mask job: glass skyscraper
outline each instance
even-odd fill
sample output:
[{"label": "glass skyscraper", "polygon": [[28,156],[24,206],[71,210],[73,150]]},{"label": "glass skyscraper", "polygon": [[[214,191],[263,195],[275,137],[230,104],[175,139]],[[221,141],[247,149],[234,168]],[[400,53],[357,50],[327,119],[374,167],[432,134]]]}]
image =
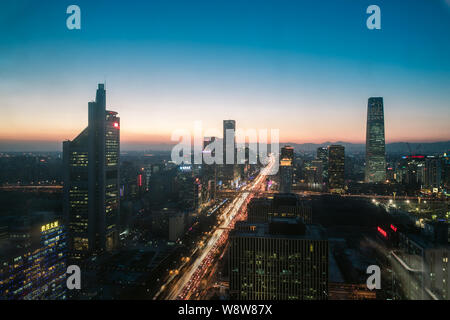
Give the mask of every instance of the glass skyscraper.
[{"label": "glass skyscraper", "polygon": [[[236,173],[236,157],[235,153],[236,143],[236,136],[235,138],[236,130],[236,124],[235,120],[223,120],[223,155],[222,178],[226,184],[233,184],[234,180],[237,178]],[[230,148],[227,153],[227,145],[230,144]],[[229,136],[227,138],[227,131]]]},{"label": "glass skyscraper", "polygon": [[329,187],[330,191],[335,192],[342,192],[344,188],[345,184],[345,150],[344,146],[340,145],[330,145],[328,148],[328,163]]},{"label": "glass skyscraper", "polygon": [[386,168],[385,145],[385,137],[384,118],[383,101],[383,97],[371,97],[368,101],[367,126],[366,137],[366,157],[365,178],[365,182],[370,183],[378,183],[386,181]]},{"label": "glass skyscraper", "polygon": [[117,222],[119,211],[119,165],[120,143],[120,120],[116,112],[106,110],[106,92],[103,84],[99,84],[95,101],[88,104],[89,111],[88,126],[73,141],[64,141],[63,146],[64,178],[64,204],[63,208],[68,228],[68,243],[69,253],[72,258],[81,258],[88,253],[113,250],[117,245],[118,237]]}]

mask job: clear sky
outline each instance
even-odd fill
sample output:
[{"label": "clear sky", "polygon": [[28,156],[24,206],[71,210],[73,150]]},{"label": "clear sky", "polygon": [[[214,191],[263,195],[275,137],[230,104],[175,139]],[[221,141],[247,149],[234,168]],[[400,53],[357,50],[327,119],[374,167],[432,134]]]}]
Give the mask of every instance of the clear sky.
[{"label": "clear sky", "polygon": [[[87,103],[94,98],[97,83],[106,81],[107,105],[121,115],[121,137],[124,145],[170,142],[170,135],[177,128],[193,129],[194,120],[202,120],[205,128],[216,128],[221,132],[223,119],[235,119],[239,128],[279,128],[282,142],[317,142],[334,141],[361,142],[365,141],[365,126],[368,97],[384,96],[387,142],[450,140],[450,0],[352,0],[290,1],[239,0],[59,1],[27,1],[17,0],[0,2],[0,105],[3,120],[0,129],[0,147],[25,144],[37,146],[47,140],[59,148],[62,140],[74,138],[87,124]],[[75,3],[81,7],[81,30],[67,30],[66,25],[66,7]],[[366,26],[366,7],[376,3],[381,9],[381,30],[368,30]]]}]

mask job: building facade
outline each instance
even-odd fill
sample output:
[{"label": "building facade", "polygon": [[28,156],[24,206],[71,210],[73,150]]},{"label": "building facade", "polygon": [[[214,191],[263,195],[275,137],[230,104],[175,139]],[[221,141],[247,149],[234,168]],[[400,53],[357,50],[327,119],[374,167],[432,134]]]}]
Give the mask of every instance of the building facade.
[{"label": "building facade", "polygon": [[385,143],[385,133],[384,116],[383,97],[371,97],[368,101],[367,123],[366,132],[366,157],[365,178],[365,182],[370,183],[381,183],[386,181],[386,166]]},{"label": "building facade", "polygon": [[294,148],[290,146],[286,146],[281,148],[280,157],[279,176],[280,174],[280,187],[279,189],[281,193],[290,193],[291,191],[293,180],[294,155]]},{"label": "building facade", "polygon": [[118,245],[118,234],[117,225],[119,213],[119,166],[120,144],[120,119],[116,112],[106,110],[106,92],[103,84],[98,84],[95,102],[89,102],[88,126],[73,141],[64,141],[63,146],[64,180],[64,203],[63,208],[68,230],[68,243],[69,253],[72,258],[80,258],[89,253],[114,250]]},{"label": "building facade", "polygon": [[345,186],[345,150],[344,146],[340,145],[330,145],[328,148],[328,173],[329,189],[333,192],[342,192]]},{"label": "building facade", "polygon": [[318,300],[327,298],[328,286],[328,241],[315,236],[311,226],[306,226],[297,222],[292,223],[280,220],[269,223],[254,223],[242,222],[236,224],[236,229],[230,234],[230,293],[231,299],[242,300]]}]

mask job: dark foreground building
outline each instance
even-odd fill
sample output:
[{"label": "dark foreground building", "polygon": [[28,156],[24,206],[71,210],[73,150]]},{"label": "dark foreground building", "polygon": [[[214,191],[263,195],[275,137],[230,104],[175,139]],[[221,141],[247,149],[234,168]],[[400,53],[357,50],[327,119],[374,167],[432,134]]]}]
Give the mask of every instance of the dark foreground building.
[{"label": "dark foreground building", "polygon": [[328,175],[329,187],[330,191],[339,193],[342,192],[345,186],[345,150],[344,146],[340,145],[330,145],[328,148]]},{"label": "dark foreground building", "polygon": [[274,218],[298,218],[305,223],[312,223],[312,207],[310,203],[304,200],[300,200],[298,195],[290,193],[280,193],[274,194],[273,198],[252,198],[248,205],[248,213],[247,220],[252,223],[261,223],[268,222]]},{"label": "dark foreground building", "polygon": [[272,219],[271,223],[255,223],[241,222],[236,224],[236,229],[230,233],[230,299],[245,300],[309,300],[326,299],[328,290],[328,241],[322,239],[318,226],[302,224],[298,219]]},{"label": "dark foreground building", "polygon": [[68,230],[68,245],[69,253],[72,258],[80,258],[90,253],[113,250],[117,246],[118,238],[117,221],[119,214],[119,165],[120,143],[120,119],[115,111],[106,111],[106,92],[103,84],[99,84],[96,95],[96,100],[88,104],[89,112],[88,125],[73,141],[64,141],[63,146],[64,180],[64,204],[63,208]]}]

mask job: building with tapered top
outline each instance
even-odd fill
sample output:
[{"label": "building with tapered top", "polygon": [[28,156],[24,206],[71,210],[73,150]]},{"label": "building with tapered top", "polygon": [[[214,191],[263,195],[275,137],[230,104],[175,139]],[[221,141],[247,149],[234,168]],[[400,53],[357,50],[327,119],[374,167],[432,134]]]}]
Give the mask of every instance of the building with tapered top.
[{"label": "building with tapered top", "polygon": [[367,123],[366,132],[366,155],[365,178],[365,182],[370,183],[380,183],[386,181],[386,167],[385,144],[385,131],[384,120],[383,97],[371,97],[368,101]]},{"label": "building with tapered top", "polygon": [[66,221],[67,229],[69,257],[74,258],[81,258],[89,254],[112,250],[117,247],[118,239],[117,221],[119,214],[119,165],[120,143],[120,119],[116,112],[106,110],[106,92],[103,84],[99,84],[96,95],[96,100],[88,103],[88,126],[73,140],[63,142],[64,183],[64,202],[63,209]]}]

